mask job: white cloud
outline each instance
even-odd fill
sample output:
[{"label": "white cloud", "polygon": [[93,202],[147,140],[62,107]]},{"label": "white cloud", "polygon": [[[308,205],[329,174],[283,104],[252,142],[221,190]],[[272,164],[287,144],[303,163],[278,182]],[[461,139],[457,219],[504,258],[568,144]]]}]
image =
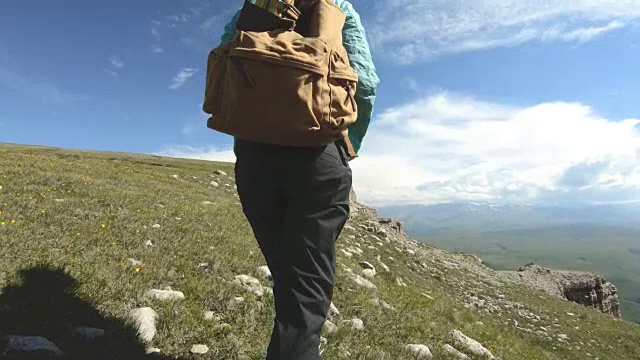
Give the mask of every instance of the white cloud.
[{"label": "white cloud", "polygon": [[109,60],[111,64],[114,69],[121,69],[124,67],[124,63],[120,60],[120,58],[114,55],[113,55],[109,57]]},{"label": "white cloud", "polygon": [[169,88],[173,90],[175,90],[183,86],[198,70],[199,69],[191,68],[184,68],[179,71],[179,72],[173,79],[173,83],[171,84]]},{"label": "white cloud", "polygon": [[442,92],[384,111],[372,124],[364,141],[361,157],[352,162],[356,190],[363,201],[373,205],[396,203],[432,203],[456,201],[532,202],[539,201],[561,201],[606,202],[640,199],[640,120],[631,119],[615,121],[601,117],[589,107],[578,103],[553,102],[527,107],[510,106],[480,101],[473,98]]},{"label": "white cloud", "polygon": [[628,26],[640,17],[640,0],[488,0],[484,1],[470,0],[436,0],[424,1],[402,0],[380,0],[375,3],[376,17],[372,22],[370,31],[373,47],[403,63],[410,63],[419,61],[436,59],[444,55],[491,48],[513,46],[528,42],[537,41],[549,42],[556,41],[583,43],[609,32]]},{"label": "white cloud", "polygon": [[152,46],[150,47],[151,51],[151,52],[156,53],[163,53],[164,51],[161,47],[157,46]]},{"label": "white cloud", "polygon": [[168,147],[154,154],[154,155],[172,157],[205,160],[223,162],[235,162],[236,158],[232,149],[222,149],[213,147],[203,148],[199,148],[188,146],[176,146],[174,147]]}]

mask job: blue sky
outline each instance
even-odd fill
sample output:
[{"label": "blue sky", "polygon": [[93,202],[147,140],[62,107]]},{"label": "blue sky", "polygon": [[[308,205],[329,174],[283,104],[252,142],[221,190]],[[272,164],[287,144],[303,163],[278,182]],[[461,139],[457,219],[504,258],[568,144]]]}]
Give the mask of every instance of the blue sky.
[{"label": "blue sky", "polygon": [[[359,158],[353,162],[355,185],[364,200],[376,205],[397,202],[429,203],[459,200],[506,202],[567,201],[604,202],[640,200],[640,86],[640,72],[636,69],[640,56],[640,29],[634,24],[640,17],[640,1],[621,0],[617,1],[484,1],[352,0],[366,27],[381,81],[374,119]],[[79,1],[5,0],[0,3],[0,141],[88,149],[151,153],[198,158],[232,160],[230,138],[205,128],[206,117],[201,110],[207,54],[218,43],[224,24],[243,1],[116,1],[102,3]]]}]

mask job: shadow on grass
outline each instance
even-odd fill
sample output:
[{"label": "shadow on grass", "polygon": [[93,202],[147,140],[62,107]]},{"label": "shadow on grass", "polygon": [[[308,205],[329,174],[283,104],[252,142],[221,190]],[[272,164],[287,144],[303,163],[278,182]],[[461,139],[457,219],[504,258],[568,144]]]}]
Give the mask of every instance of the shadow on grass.
[{"label": "shadow on grass", "polygon": [[[40,266],[17,271],[21,281],[5,286],[0,295],[0,359],[47,359],[51,358],[62,359],[147,359],[144,344],[138,340],[137,331],[122,320],[114,318],[106,318],[90,303],[77,297],[78,281],[63,270],[46,266]],[[55,357],[51,353],[22,351],[18,353],[9,346],[9,336],[39,336],[47,339],[58,347],[64,355]],[[104,330],[104,335],[99,330],[87,331],[83,334],[79,334],[78,327],[85,327]],[[167,357],[154,357],[154,359],[170,359]]]}]

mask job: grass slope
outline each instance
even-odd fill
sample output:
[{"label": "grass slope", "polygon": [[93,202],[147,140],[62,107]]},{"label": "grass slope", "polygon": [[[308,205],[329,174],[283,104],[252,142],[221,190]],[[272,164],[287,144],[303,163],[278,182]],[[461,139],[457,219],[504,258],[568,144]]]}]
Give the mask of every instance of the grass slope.
[{"label": "grass slope", "polygon": [[[272,297],[260,299],[229,282],[240,273],[259,277],[256,269],[264,263],[235,195],[233,177],[213,174],[214,169],[232,173],[232,164],[172,159],[138,155],[88,152],[0,144],[0,287],[0,333],[60,337],[60,330],[77,325],[103,327],[106,331],[105,343],[80,349],[57,342],[68,354],[97,354],[101,351],[130,348],[132,354],[140,347],[124,319],[129,309],[151,305],[159,314],[158,332],[150,345],[183,359],[262,359],[272,324]],[[453,254],[399,238],[383,241],[359,226],[373,219],[361,211],[354,215],[339,241],[338,276],[334,302],[339,309],[338,332],[327,336],[326,359],[413,359],[404,349],[406,343],[428,344],[437,359],[449,359],[440,346],[453,341],[449,332],[456,328],[482,343],[501,359],[636,359],[640,357],[640,327],[570,303],[561,301],[500,279],[496,273],[462,254]],[[358,273],[360,260],[368,260],[378,267],[374,290],[360,288],[348,277],[347,267]],[[186,299],[172,302],[151,301],[143,296],[148,289],[169,286],[184,293]],[[204,311],[216,311],[231,327],[230,332],[203,317]],[[472,296],[499,304],[496,311],[468,305]],[[364,321],[365,331],[353,331],[340,322],[357,317]],[[193,344],[206,344],[211,350],[205,355],[190,355],[189,350]],[[373,297],[385,301],[397,310],[387,310],[369,302]],[[138,269],[125,266],[127,257],[144,262]],[[229,301],[240,295],[246,299],[240,306],[231,306]],[[383,271],[375,260],[379,254],[391,271]],[[357,247],[363,252],[349,257],[342,250]],[[557,340],[559,334],[567,334],[568,341]],[[151,249],[143,245],[149,240],[156,245]],[[133,355],[121,355],[110,358],[137,358]],[[397,285],[398,276],[409,286]],[[32,320],[34,313],[43,318]]]}]

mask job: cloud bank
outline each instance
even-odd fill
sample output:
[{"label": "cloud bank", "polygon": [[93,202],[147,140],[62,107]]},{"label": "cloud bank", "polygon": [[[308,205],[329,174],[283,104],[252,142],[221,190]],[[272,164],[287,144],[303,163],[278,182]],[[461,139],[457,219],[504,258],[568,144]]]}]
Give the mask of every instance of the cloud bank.
[{"label": "cloud bank", "polygon": [[640,18],[640,0],[494,0],[432,0],[426,1],[404,0],[380,0],[375,2],[375,16],[369,30],[374,48],[404,64],[437,59],[445,55],[492,48],[513,46],[535,41],[584,43],[604,34],[627,27]]},{"label": "cloud bank", "polygon": [[640,119],[613,120],[600,117],[591,107],[578,103],[555,102],[539,104],[529,107],[518,107],[481,101],[470,97],[443,92],[435,94],[389,109],[381,114],[372,124],[364,142],[361,157],[352,162],[356,190],[363,201],[373,205],[408,203],[428,204],[453,201],[481,201],[517,203],[554,202],[602,203],[640,200]]}]

